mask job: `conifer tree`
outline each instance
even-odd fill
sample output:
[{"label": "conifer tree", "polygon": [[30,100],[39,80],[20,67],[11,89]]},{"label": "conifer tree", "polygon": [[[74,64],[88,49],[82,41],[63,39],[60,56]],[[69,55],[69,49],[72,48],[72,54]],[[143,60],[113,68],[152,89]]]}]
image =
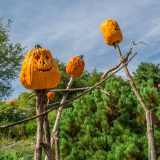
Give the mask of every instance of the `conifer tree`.
[{"label": "conifer tree", "polygon": [[[105,94],[100,92],[98,89],[73,102],[73,108],[69,108],[64,111],[62,118],[60,129],[60,137],[61,155],[61,159],[68,160],[77,159],[84,160],[82,159],[117,160],[121,159],[128,160],[140,160],[147,160],[148,152],[147,140],[146,135],[146,128],[145,117],[141,108],[134,94],[131,90],[128,82],[124,80],[119,77],[112,77],[102,86],[105,91],[109,93],[110,96],[106,96]],[[138,86],[142,95],[149,106],[158,110],[159,102],[158,97],[160,96],[157,89],[154,86],[152,80],[141,83]],[[159,136],[160,132],[156,129],[155,139],[159,139],[158,134]],[[158,146],[160,141],[156,141],[156,146]],[[156,113],[159,114],[159,111]]]}]

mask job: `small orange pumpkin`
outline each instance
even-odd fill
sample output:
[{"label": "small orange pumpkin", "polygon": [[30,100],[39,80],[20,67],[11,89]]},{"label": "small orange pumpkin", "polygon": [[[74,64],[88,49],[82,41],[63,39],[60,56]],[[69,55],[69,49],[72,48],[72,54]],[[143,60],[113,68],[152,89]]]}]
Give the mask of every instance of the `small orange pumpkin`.
[{"label": "small orange pumpkin", "polygon": [[52,56],[50,51],[48,49],[44,48],[42,48],[38,45],[37,44],[36,48],[29,50],[22,64],[21,70],[20,73],[20,80],[22,84],[25,88],[30,89],[36,90],[41,89],[48,89],[56,87],[60,82],[61,76],[59,70],[55,61]]},{"label": "small orange pumpkin", "polygon": [[66,65],[66,73],[74,77],[80,77],[82,74],[84,70],[85,64],[84,59],[83,61],[83,56],[75,56],[71,57],[71,58]]},{"label": "small orange pumpkin", "polygon": [[110,45],[114,45],[116,42],[119,43],[122,41],[123,37],[123,36],[121,32],[120,28],[118,24],[115,20],[105,20],[101,25],[100,30],[101,28],[102,34],[104,37],[106,44]]},{"label": "small orange pumpkin", "polygon": [[9,103],[10,106],[14,106],[14,100],[10,100]]},{"label": "small orange pumpkin", "polygon": [[56,94],[54,93],[56,92],[51,92],[50,90],[47,94],[47,99],[49,100],[53,100],[54,99]]}]

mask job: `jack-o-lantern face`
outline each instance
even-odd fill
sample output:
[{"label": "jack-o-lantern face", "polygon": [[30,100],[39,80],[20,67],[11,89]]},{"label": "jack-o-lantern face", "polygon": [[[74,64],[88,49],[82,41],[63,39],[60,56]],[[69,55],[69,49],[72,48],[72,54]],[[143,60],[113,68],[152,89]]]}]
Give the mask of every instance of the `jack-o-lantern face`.
[{"label": "jack-o-lantern face", "polygon": [[115,20],[106,20],[101,24],[101,28],[100,26],[102,33],[102,34],[104,37],[106,44],[110,45],[114,45],[117,41],[117,43],[121,42],[123,38],[120,28],[118,24]]},{"label": "jack-o-lantern face", "polygon": [[85,64],[85,63],[82,58],[84,57],[82,56],[75,56],[71,57],[71,58],[66,65],[66,73],[74,77],[80,77],[82,74],[84,70]]},{"label": "jack-o-lantern face", "polygon": [[56,87],[60,82],[60,80],[61,76],[55,61],[52,57],[52,56],[49,50],[44,48],[37,48],[35,49],[31,49],[27,54],[22,65],[22,67],[20,73],[20,80],[21,82],[26,88],[35,90],[40,89],[47,89]]}]

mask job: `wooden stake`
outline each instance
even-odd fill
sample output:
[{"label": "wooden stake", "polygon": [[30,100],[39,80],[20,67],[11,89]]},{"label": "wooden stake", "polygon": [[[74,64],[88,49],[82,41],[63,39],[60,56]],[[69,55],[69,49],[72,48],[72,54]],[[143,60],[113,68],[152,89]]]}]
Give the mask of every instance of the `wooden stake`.
[{"label": "wooden stake", "polygon": [[[136,87],[136,86],[133,80],[131,75],[130,74],[128,69],[127,66],[123,66],[125,67],[123,68],[127,77],[131,87],[137,98],[146,114],[147,129],[148,143],[149,147],[150,145],[150,152],[151,150],[150,154],[151,160],[156,160],[156,154],[155,150],[154,141],[153,132],[151,122],[150,113],[141,95]],[[125,62],[120,49],[118,43],[114,43],[116,44],[114,46],[118,54],[119,58],[119,59],[122,63],[123,65]]]},{"label": "wooden stake", "polygon": [[[56,119],[54,125],[52,132],[51,141],[51,147],[53,150],[53,145],[55,142],[55,159],[58,160],[60,159],[60,155],[59,144],[59,136],[58,138],[59,133],[58,128],[61,117],[63,106],[63,105],[59,107]],[[72,76],[69,81],[66,89],[68,89],[72,86],[74,78]],[[62,99],[60,103],[61,104],[65,103],[68,95],[68,93],[65,93],[62,98]],[[48,160],[46,156],[45,159],[46,160]]]},{"label": "wooden stake", "polygon": [[[36,147],[35,151],[34,160],[41,160],[42,152],[42,148],[43,132],[43,126],[44,116],[40,116],[42,117],[38,117],[37,120],[37,134]],[[38,115],[42,113],[43,111],[43,90],[37,90],[36,93],[36,115]]]},{"label": "wooden stake", "polygon": [[148,144],[150,152],[150,156],[151,160],[156,160],[156,155],[154,141],[154,134],[153,130],[152,121],[151,112],[149,111],[147,112],[146,113],[147,127],[147,132],[148,140]]},{"label": "wooden stake", "polygon": [[[48,118],[48,114],[46,114],[37,118],[37,136],[36,147],[35,151],[34,160],[41,160],[42,154],[42,148],[43,146],[44,150],[46,153],[49,160],[54,160],[54,156],[52,150],[51,151],[50,138],[50,131]],[[36,115],[38,115],[42,113],[43,112],[47,111],[47,90],[43,89],[44,90],[36,90]],[[44,132],[45,140],[47,142],[43,142],[43,134]]]},{"label": "wooden stake", "polygon": [[[44,125],[43,123],[44,127],[43,125],[44,129],[45,140],[45,144],[43,146],[47,155],[48,159],[50,160],[54,160],[54,155],[51,148],[50,137],[50,129],[48,117],[48,115],[47,113],[44,117]],[[47,104],[49,103],[45,102],[44,109],[46,112],[48,108]],[[45,100],[47,101],[47,97]]]},{"label": "wooden stake", "polygon": [[54,137],[55,151],[55,159],[58,160],[60,159],[60,151],[59,138],[59,127],[56,132],[56,134],[55,132],[53,139]]},{"label": "wooden stake", "polygon": [[[59,148],[55,148],[55,152],[56,150],[55,155],[55,159],[58,160],[60,159],[60,157],[59,153],[60,155],[59,146],[58,142],[59,144],[59,139],[58,134],[59,136],[58,128],[61,117],[63,106],[63,105],[60,107],[59,107],[56,119],[53,130],[52,132],[53,136],[51,139],[51,149],[53,146],[54,141],[55,143],[55,147],[57,146]],[[69,81],[66,89],[68,89],[72,86],[74,78],[73,80],[73,77],[71,77]],[[65,96],[63,96],[60,104],[66,103],[65,102],[67,98],[68,94],[67,92],[66,94],[63,95]]]}]

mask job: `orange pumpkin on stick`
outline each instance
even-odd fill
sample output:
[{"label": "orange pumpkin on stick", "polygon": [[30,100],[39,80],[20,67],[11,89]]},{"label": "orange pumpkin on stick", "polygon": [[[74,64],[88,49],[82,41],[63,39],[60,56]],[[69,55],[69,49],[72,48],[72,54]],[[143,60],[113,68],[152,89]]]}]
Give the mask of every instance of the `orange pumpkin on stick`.
[{"label": "orange pumpkin on stick", "polygon": [[50,90],[47,94],[47,99],[49,100],[53,100],[54,99],[56,94],[54,93],[56,92],[51,92]]},{"label": "orange pumpkin on stick", "polygon": [[39,89],[48,89],[56,87],[60,82],[61,76],[61,75],[58,68],[56,63],[52,56],[50,51],[48,49],[44,48],[42,48],[38,45],[33,49],[29,50],[22,64],[21,70],[20,73],[20,80],[23,86],[28,89],[38,90]]},{"label": "orange pumpkin on stick", "polygon": [[71,57],[71,58],[66,65],[66,73],[72,76],[73,77],[80,77],[82,74],[84,70],[85,64],[85,62],[83,60],[83,56],[75,56]]},{"label": "orange pumpkin on stick", "polygon": [[114,45],[116,43],[120,43],[122,41],[123,37],[122,33],[121,32],[120,28],[118,24],[115,20],[105,20],[101,25],[100,29],[101,29],[103,37],[104,37],[106,44],[110,45]]}]

